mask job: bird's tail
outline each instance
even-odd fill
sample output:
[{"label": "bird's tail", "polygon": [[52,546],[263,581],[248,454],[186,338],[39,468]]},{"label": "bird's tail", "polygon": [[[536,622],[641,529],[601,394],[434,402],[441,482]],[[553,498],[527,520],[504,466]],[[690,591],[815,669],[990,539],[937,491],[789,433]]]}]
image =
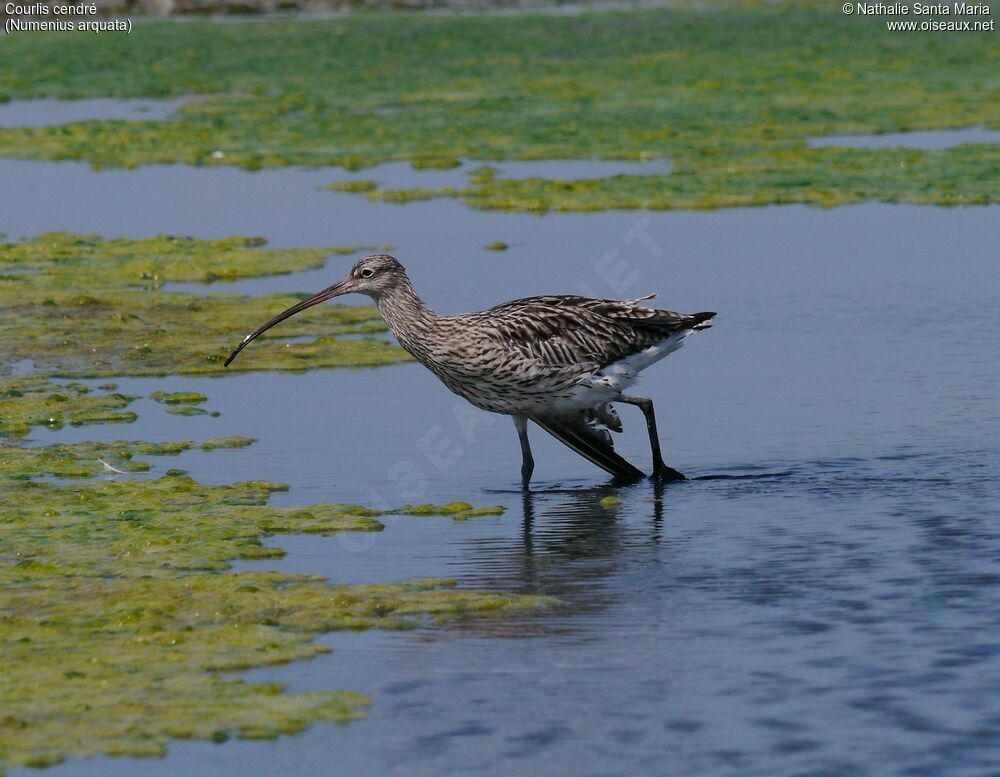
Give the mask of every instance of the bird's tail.
[{"label": "bird's tail", "polygon": [[554,437],[599,467],[619,479],[633,481],[644,477],[644,473],[614,452],[610,434],[605,430],[588,425],[582,417],[560,417],[532,418],[532,420]]},{"label": "bird's tail", "polygon": [[687,327],[695,331],[699,331],[712,327],[711,320],[718,314],[715,312],[704,311],[690,315],[690,321],[686,323]]}]

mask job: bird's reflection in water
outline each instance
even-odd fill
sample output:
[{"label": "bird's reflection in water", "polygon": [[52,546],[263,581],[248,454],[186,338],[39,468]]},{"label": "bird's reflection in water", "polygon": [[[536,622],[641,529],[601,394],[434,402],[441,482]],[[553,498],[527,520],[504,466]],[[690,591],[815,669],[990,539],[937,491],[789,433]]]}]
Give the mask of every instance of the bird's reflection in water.
[{"label": "bird's reflection in water", "polygon": [[[539,527],[540,536],[566,540],[568,535],[580,541],[574,546],[580,555],[596,555],[606,552],[610,546],[602,543],[613,538],[608,535],[618,523],[616,519],[622,506],[628,509],[626,500],[643,502],[642,484],[626,489],[608,485],[590,488],[558,490],[539,493],[527,491],[522,494],[522,526],[523,550],[525,557],[531,557],[534,545],[536,504],[544,521]],[[662,482],[654,481],[650,483],[651,499],[644,502],[652,506],[649,539],[656,545],[660,541],[663,524],[665,492],[667,488]],[[604,500],[621,500],[620,503],[609,503]],[[585,549],[593,545],[592,553]]]},{"label": "bird's reflection in water", "polygon": [[[462,556],[473,569],[463,569],[463,584],[487,589],[557,597],[563,604],[562,612],[577,614],[607,607],[631,592],[626,582],[628,569],[635,564],[661,564],[665,509],[669,485],[642,483],[626,488],[611,486],[526,492],[521,497],[520,533],[473,539],[463,548]],[[518,636],[543,630],[549,633],[567,628],[559,618],[473,620],[460,626],[482,634]],[[517,518],[514,508],[506,514],[509,521]]]}]

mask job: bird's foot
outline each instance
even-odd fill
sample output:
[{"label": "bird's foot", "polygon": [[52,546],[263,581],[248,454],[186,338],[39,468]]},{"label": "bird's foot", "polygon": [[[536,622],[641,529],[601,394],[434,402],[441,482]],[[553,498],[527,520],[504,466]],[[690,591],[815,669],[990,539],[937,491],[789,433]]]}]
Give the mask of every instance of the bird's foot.
[{"label": "bird's foot", "polygon": [[662,461],[655,464],[653,473],[651,477],[656,481],[662,483],[679,481],[683,481],[687,479],[685,475],[675,469],[666,465]]},{"label": "bird's foot", "polygon": [[640,472],[639,474],[634,476],[627,474],[621,474],[613,476],[610,482],[611,485],[616,486],[627,486],[635,484],[643,479],[644,475]]}]

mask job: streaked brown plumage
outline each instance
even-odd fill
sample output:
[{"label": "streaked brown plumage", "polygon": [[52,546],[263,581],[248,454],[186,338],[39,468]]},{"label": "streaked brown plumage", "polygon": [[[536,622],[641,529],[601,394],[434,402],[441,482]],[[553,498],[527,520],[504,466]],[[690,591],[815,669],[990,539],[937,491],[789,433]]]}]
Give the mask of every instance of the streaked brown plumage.
[{"label": "streaked brown plumage", "polygon": [[661,461],[651,400],[623,393],[643,368],[676,350],[688,334],[709,327],[715,312],[684,314],[646,307],[642,303],[653,297],[618,301],[572,296],[539,296],[510,301],[484,311],[441,317],[429,309],[415,293],[402,265],[390,255],[375,255],[362,258],[342,281],[288,309],[249,334],[228,359],[227,366],[250,341],[279,322],[311,306],[345,293],[358,292],[371,296],[399,344],[436,375],[452,391],[481,409],[512,416],[522,445],[522,484],[526,489],[534,466],[527,437],[527,420],[531,420],[617,478],[634,479],[643,474],[615,453],[608,430],[622,430],[612,401],[639,405],[646,417],[654,463],[654,476],[663,479],[684,478]]}]

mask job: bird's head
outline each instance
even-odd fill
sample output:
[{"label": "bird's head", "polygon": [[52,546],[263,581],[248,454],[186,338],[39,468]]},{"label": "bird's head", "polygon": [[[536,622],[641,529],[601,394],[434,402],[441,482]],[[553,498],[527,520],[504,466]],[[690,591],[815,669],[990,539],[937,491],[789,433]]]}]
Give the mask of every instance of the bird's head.
[{"label": "bird's head", "polygon": [[402,284],[409,284],[404,268],[394,257],[384,254],[373,254],[360,259],[343,279],[312,296],[283,311],[248,334],[225,362],[225,367],[229,365],[246,346],[260,335],[275,325],[308,308],[336,297],[351,293],[361,293],[369,296],[376,301]]},{"label": "bird's head", "polygon": [[405,270],[401,264],[392,256],[385,254],[373,254],[360,259],[352,268],[343,281],[339,285],[344,288],[335,295],[354,292],[368,295],[377,301],[380,297],[389,292],[400,284],[408,282]]}]

